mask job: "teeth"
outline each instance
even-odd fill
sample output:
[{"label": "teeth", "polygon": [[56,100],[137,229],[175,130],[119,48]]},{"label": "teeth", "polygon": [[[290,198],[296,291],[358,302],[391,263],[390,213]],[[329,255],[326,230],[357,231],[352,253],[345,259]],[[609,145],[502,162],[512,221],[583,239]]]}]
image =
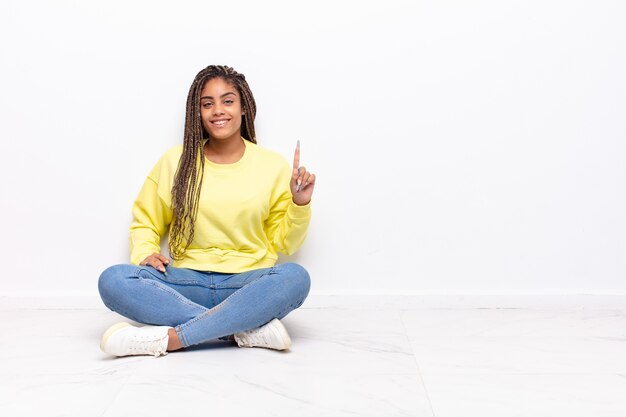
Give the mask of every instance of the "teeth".
[{"label": "teeth", "polygon": [[219,120],[221,121],[217,121],[211,122],[214,124],[220,126],[224,125],[227,121],[225,120]]}]

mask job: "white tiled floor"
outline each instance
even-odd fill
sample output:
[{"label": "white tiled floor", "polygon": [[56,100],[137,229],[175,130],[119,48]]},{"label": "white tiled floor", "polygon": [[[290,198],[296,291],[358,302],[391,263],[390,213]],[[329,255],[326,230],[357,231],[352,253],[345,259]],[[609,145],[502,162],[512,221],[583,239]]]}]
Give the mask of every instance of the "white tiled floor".
[{"label": "white tiled floor", "polygon": [[434,416],[438,417],[541,416],[626,416],[626,309],[427,309],[388,304],[381,308],[342,305],[339,298],[334,306],[301,308],[283,320],[295,343],[289,353],[257,349],[240,349],[228,342],[215,342],[158,358],[146,357],[109,358],[97,347],[102,331],[121,317],[105,309],[0,309],[2,354],[0,360],[0,416],[100,416],[111,417],[185,415],[258,416]]}]

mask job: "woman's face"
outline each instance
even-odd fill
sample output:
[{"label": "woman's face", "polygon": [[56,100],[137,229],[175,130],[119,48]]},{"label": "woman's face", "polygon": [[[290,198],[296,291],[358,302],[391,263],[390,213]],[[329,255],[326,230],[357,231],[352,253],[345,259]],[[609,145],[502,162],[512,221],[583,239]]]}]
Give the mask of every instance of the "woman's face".
[{"label": "woman's face", "polygon": [[242,109],[240,96],[235,86],[221,78],[213,78],[206,83],[202,89],[200,101],[202,123],[205,130],[209,133],[211,140],[226,141],[234,138],[239,139],[241,135]]}]

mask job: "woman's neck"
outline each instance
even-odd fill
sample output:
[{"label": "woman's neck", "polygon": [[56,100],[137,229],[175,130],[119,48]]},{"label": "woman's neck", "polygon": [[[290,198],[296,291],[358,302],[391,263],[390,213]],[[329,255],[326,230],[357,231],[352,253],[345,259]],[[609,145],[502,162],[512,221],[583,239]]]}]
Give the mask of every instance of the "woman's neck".
[{"label": "woman's neck", "polygon": [[204,154],[206,158],[215,163],[220,164],[227,164],[234,163],[240,160],[244,155],[246,146],[241,137],[237,137],[225,141],[208,139],[204,146]]}]

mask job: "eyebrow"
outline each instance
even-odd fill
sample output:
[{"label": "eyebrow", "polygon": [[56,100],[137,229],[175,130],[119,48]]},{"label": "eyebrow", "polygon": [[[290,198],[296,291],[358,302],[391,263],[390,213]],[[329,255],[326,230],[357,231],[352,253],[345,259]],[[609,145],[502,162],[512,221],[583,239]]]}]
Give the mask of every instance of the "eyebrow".
[{"label": "eyebrow", "polygon": [[[226,93],[221,95],[220,98],[222,98],[228,95],[235,95],[235,93],[233,92],[228,92]],[[204,96],[199,99],[213,99],[213,97],[211,96]]]}]

